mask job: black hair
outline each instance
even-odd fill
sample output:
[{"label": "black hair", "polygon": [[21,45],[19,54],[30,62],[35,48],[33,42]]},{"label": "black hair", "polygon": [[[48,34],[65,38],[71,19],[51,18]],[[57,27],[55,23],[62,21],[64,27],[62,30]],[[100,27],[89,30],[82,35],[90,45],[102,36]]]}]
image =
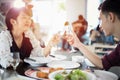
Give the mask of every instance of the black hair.
[{"label": "black hair", "polygon": [[120,5],[120,0],[106,0],[102,3],[101,3],[98,9],[102,11],[102,13],[107,14],[108,12],[112,12],[117,15],[118,19],[120,19],[120,7],[119,3]]},{"label": "black hair", "polygon": [[16,21],[16,19],[20,13],[22,11],[29,15],[30,16],[31,16],[28,8],[27,10],[25,7],[20,8],[16,8],[14,7],[10,9],[9,10],[6,15],[5,21],[6,23],[7,29],[11,31],[12,29],[12,24],[10,23],[10,19],[15,19]]}]

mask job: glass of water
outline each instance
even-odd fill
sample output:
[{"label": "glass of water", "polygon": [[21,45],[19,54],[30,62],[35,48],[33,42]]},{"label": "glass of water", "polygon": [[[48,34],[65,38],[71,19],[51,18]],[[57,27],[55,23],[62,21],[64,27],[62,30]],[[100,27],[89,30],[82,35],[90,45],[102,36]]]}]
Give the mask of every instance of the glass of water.
[{"label": "glass of water", "polygon": [[13,52],[11,55],[13,59],[11,62],[11,66],[12,66],[16,74],[16,67],[19,65],[20,61],[20,57],[19,52]]}]

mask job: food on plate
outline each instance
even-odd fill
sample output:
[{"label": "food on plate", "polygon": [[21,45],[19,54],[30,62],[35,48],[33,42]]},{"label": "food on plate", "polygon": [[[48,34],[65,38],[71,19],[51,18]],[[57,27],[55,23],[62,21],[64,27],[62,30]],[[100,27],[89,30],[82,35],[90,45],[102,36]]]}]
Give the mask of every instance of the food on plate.
[{"label": "food on plate", "polygon": [[[48,75],[52,72],[59,70],[63,70],[63,68],[49,68],[49,71],[43,71],[40,69],[41,70],[36,72],[36,76],[39,78],[48,78]],[[42,69],[44,69],[43,67]],[[39,68],[38,67],[38,69],[39,69]]]},{"label": "food on plate", "polygon": [[50,68],[49,73],[59,70],[63,70],[65,69],[60,67],[58,68]]},{"label": "food on plate", "polygon": [[80,70],[78,69],[74,69],[76,70],[73,70],[68,73],[67,71],[63,71],[62,73],[57,73],[54,78],[56,80],[87,80],[87,76]]},{"label": "food on plate", "polygon": [[40,78],[48,78],[48,73],[45,72],[37,71],[36,76]]}]

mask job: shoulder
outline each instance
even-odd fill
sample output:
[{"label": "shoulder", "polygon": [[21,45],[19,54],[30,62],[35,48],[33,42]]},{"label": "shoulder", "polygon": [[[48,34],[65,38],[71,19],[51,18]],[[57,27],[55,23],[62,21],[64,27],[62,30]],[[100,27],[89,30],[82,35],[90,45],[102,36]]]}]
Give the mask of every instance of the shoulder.
[{"label": "shoulder", "polygon": [[11,37],[11,35],[9,31],[8,30],[4,30],[0,32],[0,37],[4,37],[2,38],[7,37]]},{"label": "shoulder", "polygon": [[116,51],[120,53],[120,42],[119,42],[116,47],[115,50]]}]

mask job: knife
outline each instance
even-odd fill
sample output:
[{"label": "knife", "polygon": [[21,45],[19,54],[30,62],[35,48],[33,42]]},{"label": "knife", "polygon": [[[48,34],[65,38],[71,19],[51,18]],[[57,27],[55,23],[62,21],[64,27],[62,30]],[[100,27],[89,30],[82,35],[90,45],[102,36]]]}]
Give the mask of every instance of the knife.
[{"label": "knife", "polygon": [[54,58],[60,59],[62,59],[58,57],[53,55],[48,55]]}]

